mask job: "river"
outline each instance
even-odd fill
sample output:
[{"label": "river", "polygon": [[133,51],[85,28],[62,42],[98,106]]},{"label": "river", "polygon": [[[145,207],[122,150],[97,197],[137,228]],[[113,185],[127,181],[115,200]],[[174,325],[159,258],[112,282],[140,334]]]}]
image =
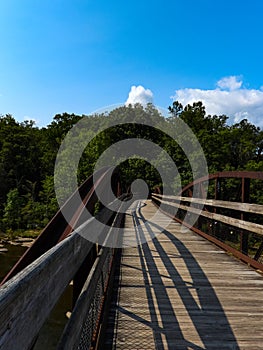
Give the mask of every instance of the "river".
[{"label": "river", "polygon": [[[73,287],[69,286],[64,293],[51,313],[48,319],[45,323],[40,332],[36,343],[33,350],[55,350],[59,339],[65,325],[67,321],[66,313],[70,310],[71,306],[72,294],[72,288]],[[27,248],[17,245],[6,244],[3,246],[9,250],[6,252],[0,252],[0,280],[4,279],[3,278],[25,251]]]},{"label": "river", "polygon": [[8,249],[8,252],[5,252],[1,253],[0,251],[0,280],[4,279],[3,278],[11,268],[21,256],[25,251],[28,248],[23,247],[20,245],[5,244],[3,247]]}]

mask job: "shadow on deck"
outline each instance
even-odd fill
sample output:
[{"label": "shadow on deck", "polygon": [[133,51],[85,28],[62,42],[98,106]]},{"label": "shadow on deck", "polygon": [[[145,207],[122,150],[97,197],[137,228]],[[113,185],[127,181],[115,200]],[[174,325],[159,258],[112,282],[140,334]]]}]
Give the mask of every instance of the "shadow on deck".
[{"label": "shadow on deck", "polygon": [[[120,269],[115,279],[113,307],[110,314],[111,331],[109,326],[103,349],[196,349],[240,349],[223,308],[210,282],[202,268],[187,247],[172,233],[157,224],[146,220],[140,206],[138,213],[134,212],[133,219],[138,241],[145,241],[145,233],[154,237],[153,227],[162,233],[162,238],[174,246],[178,254],[167,253],[158,237],[154,238],[151,242],[136,246],[140,262],[140,267],[121,263],[121,268],[124,267],[130,271],[135,270],[142,273],[144,284],[130,283],[131,294],[136,288],[138,295],[125,294],[126,301],[131,302],[130,307],[123,307],[120,298],[121,288],[128,285],[124,280]],[[182,259],[192,279],[191,283],[185,280],[176,267],[176,261]],[[141,308],[134,308],[133,302],[143,303],[143,299],[139,300],[140,289],[145,289],[146,294],[145,305],[141,304]],[[174,297],[177,293],[185,309],[178,305],[178,310]],[[165,267],[166,275],[160,273],[160,266]],[[142,311],[145,307],[149,314],[144,317]],[[191,330],[187,327],[191,324]]]}]

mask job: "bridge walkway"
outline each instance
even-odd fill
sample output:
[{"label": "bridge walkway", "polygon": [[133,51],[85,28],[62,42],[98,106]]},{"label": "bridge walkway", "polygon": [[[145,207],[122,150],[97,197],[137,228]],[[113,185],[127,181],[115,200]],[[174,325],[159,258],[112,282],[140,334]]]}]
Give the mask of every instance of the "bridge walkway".
[{"label": "bridge walkway", "polygon": [[[217,350],[232,349],[262,349],[263,339],[263,277],[258,273],[226,253],[208,241],[189,230],[181,230],[181,226],[173,221],[168,225],[166,216],[162,214],[155,218],[153,216],[157,209],[150,201],[137,202],[136,210],[131,210],[126,214],[125,235],[126,239],[133,236],[139,242],[137,246],[124,248],[121,253],[119,269],[116,273],[103,349],[213,349]],[[146,238],[156,237],[143,244]]]}]

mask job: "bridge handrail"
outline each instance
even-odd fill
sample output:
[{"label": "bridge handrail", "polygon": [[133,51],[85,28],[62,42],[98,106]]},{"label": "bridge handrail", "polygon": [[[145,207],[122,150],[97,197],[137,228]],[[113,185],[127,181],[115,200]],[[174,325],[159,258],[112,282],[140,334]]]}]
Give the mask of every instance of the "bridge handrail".
[{"label": "bridge handrail", "polygon": [[[249,231],[255,233],[259,235],[263,235],[263,225],[258,224],[239,219],[223,215],[202,210],[185,205],[176,203],[175,202],[167,201],[162,200],[162,203],[177,207],[177,208],[214,220],[219,221],[232,226]],[[203,199],[197,200],[195,197],[192,201],[192,197],[187,198],[185,197],[177,197],[176,200],[181,200],[181,201],[197,203],[202,204],[206,204],[207,200],[201,200]],[[241,211],[243,209],[237,209],[239,204],[242,205],[242,203],[235,202],[235,205],[231,208],[227,205],[222,207],[222,202],[221,200],[218,206],[215,199],[214,201],[213,199],[214,205],[210,203],[211,206],[228,208],[236,210]],[[260,214],[263,214],[263,206],[257,205],[262,208],[260,208]],[[152,196],[160,198],[160,196]]]},{"label": "bridge handrail", "polygon": [[257,214],[263,214],[263,205],[246,203],[237,202],[233,202],[220,200],[211,199],[207,199],[191,197],[162,195],[153,193],[152,196],[155,197],[160,198],[164,198],[172,201],[185,202],[200,204],[204,205],[205,206],[210,206],[220,208],[229,209],[242,212]]},{"label": "bridge handrail", "polygon": [[181,190],[181,194],[182,194],[195,185],[207,182],[210,180],[224,179],[229,178],[238,178],[243,180],[246,179],[263,180],[263,171],[223,171],[218,173],[210,174],[208,175],[197,179],[190,183]]},{"label": "bridge handrail", "polygon": [[[116,248],[111,247],[113,245],[112,238],[115,241],[122,238],[117,236],[115,231],[112,233],[112,227],[108,233],[103,245],[95,261],[84,285],[68,322],[60,339],[57,350],[70,350],[80,348],[88,349],[93,346],[95,346],[100,327],[99,319],[102,317],[105,298],[112,270],[113,260],[116,253]],[[116,216],[113,224],[114,228],[123,226],[124,214],[119,212]],[[109,248],[106,244],[109,240],[111,243]]]},{"label": "bridge handrail", "polygon": [[[247,220],[249,214],[255,214],[260,216],[260,221],[263,213],[263,205],[245,203],[222,201],[222,200],[175,196],[170,196],[153,193],[152,196],[153,203],[157,205],[164,212],[203,237],[209,240],[248,264],[257,269],[263,271],[263,264],[260,260],[263,253],[263,225],[260,223],[251,222]],[[227,234],[234,231],[239,235],[239,248],[235,245],[229,244],[229,236],[227,239]],[[249,251],[249,241],[248,237],[253,234],[257,235],[258,246],[251,246],[252,250]],[[193,215],[197,217],[194,225],[188,223],[188,215]],[[230,212],[235,210],[235,213],[232,217]],[[239,211],[240,218],[235,217]],[[217,213],[222,208],[223,213]],[[227,224],[226,228],[222,227]],[[210,207],[209,212],[207,207]],[[227,214],[228,209],[230,213]],[[175,208],[178,210],[176,213]]]},{"label": "bridge handrail", "polygon": [[[30,349],[46,319],[69,283],[74,277],[76,273],[94,245],[94,243],[84,238],[87,231],[92,232],[96,232],[96,236],[105,232],[98,233],[96,219],[92,217],[78,228],[66,238],[45,253],[0,287],[0,349],[2,346],[5,350],[22,349]],[[116,213],[108,209],[116,210],[118,200],[114,200],[108,208],[104,208],[100,213],[100,217],[104,222],[108,222],[110,217]]]},{"label": "bridge handrail", "polygon": [[[86,221],[85,214],[85,208],[92,213],[95,204],[97,200],[96,189],[97,186],[103,187],[104,186],[108,186],[108,181],[102,181],[109,172],[110,175],[113,167],[104,167],[100,169],[86,180],[81,185],[68,199],[62,207],[51,220],[34,242],[32,246],[26,250],[22,256],[16,263],[0,283],[0,286],[20,271],[62,240],[75,228]],[[97,182],[95,184],[92,177],[96,175]],[[77,199],[79,195],[82,199],[81,204]],[[68,222],[64,216],[65,211],[68,216]]]},{"label": "bridge handrail", "polygon": [[78,270],[86,256],[94,245],[81,236],[75,231],[71,235],[44,254],[15,276],[8,281],[1,287],[0,294],[0,347],[6,350],[21,349],[30,349],[41,327],[63,292]]}]

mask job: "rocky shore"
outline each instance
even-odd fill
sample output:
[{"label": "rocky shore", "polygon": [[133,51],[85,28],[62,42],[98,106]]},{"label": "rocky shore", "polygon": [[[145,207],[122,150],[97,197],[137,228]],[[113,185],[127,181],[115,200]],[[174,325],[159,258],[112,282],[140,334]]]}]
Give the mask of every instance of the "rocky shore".
[{"label": "rocky shore", "polygon": [[1,242],[0,247],[0,253],[4,253],[8,251],[7,247],[6,249],[5,247]]},{"label": "rocky shore", "polygon": [[8,245],[17,245],[28,248],[29,247],[32,245],[35,240],[34,238],[30,238],[16,237],[16,238],[12,240],[6,239],[1,239],[0,242],[0,253],[4,253],[8,252],[7,244]]}]

